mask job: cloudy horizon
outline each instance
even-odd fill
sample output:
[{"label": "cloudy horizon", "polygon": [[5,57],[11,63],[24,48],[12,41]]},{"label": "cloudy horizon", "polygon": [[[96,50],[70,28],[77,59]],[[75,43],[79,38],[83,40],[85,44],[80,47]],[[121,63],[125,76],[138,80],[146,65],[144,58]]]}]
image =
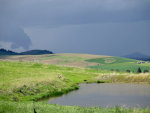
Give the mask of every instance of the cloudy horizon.
[{"label": "cloudy horizon", "polygon": [[132,53],[139,52],[150,55],[150,13],[150,0],[75,0],[77,1],[69,0],[6,0],[0,0],[0,39],[0,48],[4,48],[16,51],[23,51],[33,49],[46,49],[52,51],[56,53],[80,53],[99,54],[106,55],[121,56],[126,55]]}]

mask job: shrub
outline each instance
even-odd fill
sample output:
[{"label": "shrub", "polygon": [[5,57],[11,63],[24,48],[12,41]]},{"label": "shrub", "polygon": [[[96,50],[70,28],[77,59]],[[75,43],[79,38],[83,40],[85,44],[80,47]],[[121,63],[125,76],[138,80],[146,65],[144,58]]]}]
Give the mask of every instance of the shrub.
[{"label": "shrub", "polygon": [[97,80],[97,83],[104,83],[104,81]]},{"label": "shrub", "polygon": [[144,73],[148,73],[150,71],[148,70],[144,70]]},{"label": "shrub", "polygon": [[126,70],[126,72],[130,73],[130,70]]},{"label": "shrub", "polygon": [[140,73],[142,72],[141,68],[139,67],[137,72]]}]

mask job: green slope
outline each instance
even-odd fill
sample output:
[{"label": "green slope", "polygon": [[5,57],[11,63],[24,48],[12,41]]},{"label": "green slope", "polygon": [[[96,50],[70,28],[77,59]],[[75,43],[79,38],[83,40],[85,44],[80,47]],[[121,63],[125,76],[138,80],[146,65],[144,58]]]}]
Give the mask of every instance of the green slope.
[{"label": "green slope", "polygon": [[121,57],[117,57],[105,56],[99,55],[81,54],[64,53],[62,54],[56,54],[38,55],[24,55],[10,56],[0,57],[0,60],[20,61],[29,62],[33,62],[44,63],[48,64],[61,65],[77,67],[86,67],[96,69],[107,70],[124,71],[130,70],[132,72],[137,72],[137,69],[140,67],[144,73],[144,70],[149,71],[150,69],[150,65],[149,63],[141,64],[137,64],[138,60],[130,59]]},{"label": "green slope", "polygon": [[105,70],[118,71],[124,71],[137,72],[138,68],[141,68],[142,72],[146,71],[150,71],[150,63],[137,64],[138,60],[131,59],[119,57],[106,57],[108,58],[104,58],[90,59],[85,61],[92,62],[96,62],[102,65],[88,66],[89,67],[95,69]]},{"label": "green slope", "polygon": [[119,57],[108,57],[104,58],[100,58],[92,59],[85,60],[89,62],[94,62],[102,64],[114,64],[118,63],[131,62],[137,62],[137,60],[125,58]]},{"label": "green slope", "polygon": [[[51,65],[47,65],[38,63],[20,62],[12,62],[0,61],[0,113],[32,113],[34,109],[32,108],[35,108],[38,113],[67,113],[65,112],[72,113],[90,113],[94,112],[100,113],[98,112],[111,113],[118,113],[121,111],[125,113],[131,112],[132,113],[133,111],[137,113],[145,112],[145,113],[149,112],[149,109],[136,109],[114,108],[100,108],[96,107],[90,108],[73,106],[71,107],[67,106],[53,105],[45,104],[40,102],[36,102],[34,101],[43,98],[57,96],[79,88],[78,83],[89,82],[98,82],[96,83],[103,82],[128,82],[149,83],[150,79],[150,74],[132,74],[132,77],[129,73],[125,73],[121,72],[117,73],[113,76],[111,71],[96,70],[94,69],[80,68],[61,66]],[[142,64],[146,66],[150,64]],[[61,78],[58,78],[59,75],[61,75]],[[111,64],[109,65],[113,65],[115,64]],[[18,102],[13,102],[16,101]]]}]

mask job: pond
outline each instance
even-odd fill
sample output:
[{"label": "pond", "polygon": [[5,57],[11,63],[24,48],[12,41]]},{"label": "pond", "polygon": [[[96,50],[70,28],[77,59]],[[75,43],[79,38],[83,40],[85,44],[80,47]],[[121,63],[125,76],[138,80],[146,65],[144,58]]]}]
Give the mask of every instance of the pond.
[{"label": "pond", "polygon": [[73,91],[67,94],[61,95],[63,96],[51,98],[47,100],[46,101],[51,104],[69,105],[84,106],[90,107],[92,106],[111,107],[119,106],[128,107],[150,107],[150,85],[148,84],[130,84],[126,83],[116,84],[107,83],[101,84],[91,83],[93,84],[80,84],[80,86],[79,90]]}]

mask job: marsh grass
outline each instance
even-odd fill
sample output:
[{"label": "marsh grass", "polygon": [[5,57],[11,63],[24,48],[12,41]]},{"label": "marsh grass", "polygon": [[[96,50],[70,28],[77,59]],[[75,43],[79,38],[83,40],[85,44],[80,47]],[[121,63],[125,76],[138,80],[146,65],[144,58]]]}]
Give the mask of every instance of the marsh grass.
[{"label": "marsh grass", "polygon": [[113,108],[109,108],[93,107],[87,107],[71,106],[66,106],[56,105],[52,105],[47,103],[39,102],[30,102],[32,101],[24,102],[14,102],[4,101],[0,101],[0,113],[34,113],[35,110],[38,113],[149,113],[150,111],[150,109],[148,108],[125,108],[117,106]]}]

